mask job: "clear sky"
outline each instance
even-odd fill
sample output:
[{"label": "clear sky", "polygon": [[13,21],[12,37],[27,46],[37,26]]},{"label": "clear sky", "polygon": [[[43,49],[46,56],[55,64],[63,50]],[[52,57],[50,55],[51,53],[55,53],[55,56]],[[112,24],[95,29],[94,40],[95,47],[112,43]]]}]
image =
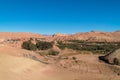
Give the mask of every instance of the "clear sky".
[{"label": "clear sky", "polygon": [[111,31],[120,30],[120,0],[0,0],[0,31],[5,32],[30,32],[46,34],[51,34],[59,32],[62,33],[68,33],[85,32],[93,30],[102,31]]}]

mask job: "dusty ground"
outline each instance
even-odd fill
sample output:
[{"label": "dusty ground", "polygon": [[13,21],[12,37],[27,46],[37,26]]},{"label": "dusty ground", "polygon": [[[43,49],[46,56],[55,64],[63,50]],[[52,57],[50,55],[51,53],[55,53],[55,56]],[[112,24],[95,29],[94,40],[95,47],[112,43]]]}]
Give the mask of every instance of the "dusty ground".
[{"label": "dusty ground", "polygon": [[[87,54],[77,54],[73,51],[71,49],[69,54],[69,49],[62,52],[63,54],[59,56],[54,57],[52,56],[43,57],[33,52],[32,52],[18,48],[7,46],[9,45],[2,45],[1,43],[0,48],[0,80],[120,80],[120,76],[119,76],[109,68],[109,65],[99,61],[98,58],[99,55]],[[46,64],[43,62],[47,62],[51,64]],[[76,57],[76,59],[73,59],[73,57]],[[35,57],[33,61],[33,56]],[[67,54],[65,54],[66,52],[67,51]],[[38,58],[38,60],[35,59]]]}]

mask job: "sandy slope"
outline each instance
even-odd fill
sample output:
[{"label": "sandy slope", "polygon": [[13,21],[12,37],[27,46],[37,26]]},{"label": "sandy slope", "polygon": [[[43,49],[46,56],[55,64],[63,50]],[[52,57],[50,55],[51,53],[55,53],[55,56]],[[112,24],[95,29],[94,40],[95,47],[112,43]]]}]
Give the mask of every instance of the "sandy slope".
[{"label": "sandy slope", "polygon": [[[1,55],[0,53],[0,65],[1,63],[0,72],[0,79],[3,80],[36,80],[31,77],[32,76],[31,73],[33,72],[30,72],[36,68],[37,67],[33,67],[36,66],[36,65],[40,67],[42,71],[42,69],[43,65],[38,62],[35,61],[30,59],[19,57],[12,56],[8,55]],[[39,75],[41,75],[40,73]]]},{"label": "sandy slope", "polygon": [[[12,56],[5,54],[0,54],[0,79],[3,80],[119,80],[120,78],[120,77],[114,74],[115,73],[111,71],[108,66],[102,63],[97,63],[92,61],[88,62],[86,62],[86,60],[78,65],[75,64],[68,68],[64,68],[60,66],[59,67],[59,62],[58,64],[54,64],[48,65],[35,61],[34,60],[22,57],[18,57]],[[84,59],[88,57],[84,56],[80,56],[84,58]],[[63,65],[63,62],[62,63]]]},{"label": "sandy slope", "polygon": [[[74,55],[69,57],[69,59],[67,60],[60,60],[59,63],[54,64],[58,67],[56,67],[54,68],[55,72],[57,72],[58,74],[58,72],[63,74],[65,79],[62,80],[120,80],[120,76],[118,76],[110,69],[108,65],[102,62],[99,62],[97,57],[99,56],[97,55],[91,55],[87,54],[85,55],[81,54],[79,55]],[[74,62],[75,61],[70,58],[70,57],[74,57],[72,56],[77,57],[78,62],[79,61],[78,63]],[[67,74],[64,74],[65,73]]]},{"label": "sandy slope", "polygon": [[[0,46],[0,80],[120,80],[120,76],[118,76],[111,70],[107,64],[103,63],[98,61],[98,55],[87,54],[85,55],[81,54],[75,55],[77,54],[69,55],[70,54],[66,55],[65,53],[65,56],[67,56],[70,58],[66,59],[58,59],[60,58],[55,59],[53,56],[53,60],[57,60],[53,62],[55,62],[56,63],[48,64],[44,64],[40,62],[33,60],[29,58],[23,57],[20,55],[18,54],[23,54],[28,53],[34,55],[34,53],[32,52],[21,49],[16,48],[7,46],[3,45],[5,46]],[[79,63],[74,63],[76,62],[72,59],[71,59],[73,56],[77,58],[78,62]],[[63,56],[64,56],[64,54],[62,55]],[[39,58],[41,58],[40,56]]]},{"label": "sandy slope", "polygon": [[65,80],[64,75],[62,75],[59,73],[53,73],[53,68],[51,66],[42,64],[42,63],[26,58],[21,57],[17,57],[4,54],[0,54],[0,65],[1,63],[0,68],[0,80]]}]

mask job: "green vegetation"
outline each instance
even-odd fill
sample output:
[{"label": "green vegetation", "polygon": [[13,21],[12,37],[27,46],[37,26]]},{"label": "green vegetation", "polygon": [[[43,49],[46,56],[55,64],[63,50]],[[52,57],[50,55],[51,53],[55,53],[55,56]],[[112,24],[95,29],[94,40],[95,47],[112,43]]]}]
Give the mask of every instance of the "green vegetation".
[{"label": "green vegetation", "polygon": [[76,57],[72,57],[73,61],[74,60],[78,59]]},{"label": "green vegetation", "polygon": [[90,51],[94,53],[102,53],[103,54],[113,52],[117,49],[120,48],[120,43],[118,42],[90,42],[84,41],[74,40],[70,40],[66,42],[58,42],[58,45],[57,46],[61,49],[65,49],[66,48],[75,50],[86,51]]},{"label": "green vegetation", "polygon": [[40,50],[47,50],[53,47],[53,43],[51,42],[38,41],[36,44],[37,49]]},{"label": "green vegetation", "polygon": [[119,65],[119,60],[116,58],[115,57],[113,61],[114,65]]},{"label": "green vegetation", "polygon": [[[30,41],[32,40],[27,41],[23,42],[22,47],[24,49],[35,51],[38,50],[43,50],[43,54],[41,51],[40,53],[42,53],[42,55],[51,55],[55,56],[59,54],[59,52],[52,49],[50,48],[52,48],[54,43],[52,42],[39,41],[38,40],[36,44],[34,44]],[[49,50],[48,51],[48,49],[49,49]],[[45,51],[44,52],[44,50],[45,50]]]},{"label": "green vegetation", "polygon": [[26,41],[22,43],[22,48],[25,49],[35,51],[38,49],[39,50],[47,50],[53,47],[53,43],[51,42],[47,42],[39,41],[35,44],[32,43],[30,39],[29,41]]},{"label": "green vegetation", "polygon": [[24,43],[23,41],[22,48],[25,49],[35,51],[37,48],[35,44],[34,44],[30,41],[25,41]]},{"label": "green vegetation", "polygon": [[61,49],[64,50],[65,49],[67,45],[62,42],[63,41],[59,41],[57,46]]},{"label": "green vegetation", "polygon": [[59,54],[59,51],[57,51],[53,49],[48,49],[50,50],[43,50],[37,53],[43,56],[45,56],[50,55],[55,56]]},{"label": "green vegetation", "polygon": [[50,50],[48,54],[51,55],[55,56],[59,54],[59,52],[54,50]]},{"label": "green vegetation", "polygon": [[[120,48],[120,43],[118,42],[91,42],[76,40],[71,40],[63,42],[61,41],[57,42],[57,46],[61,49],[64,50],[66,48],[75,50],[80,51],[91,51],[89,52],[104,54],[114,52],[115,50]],[[52,48],[54,43],[52,42],[38,41],[37,39],[36,44],[34,44],[31,42],[32,38],[31,40],[23,42],[22,47],[24,49],[35,51],[38,50],[47,50]]]}]

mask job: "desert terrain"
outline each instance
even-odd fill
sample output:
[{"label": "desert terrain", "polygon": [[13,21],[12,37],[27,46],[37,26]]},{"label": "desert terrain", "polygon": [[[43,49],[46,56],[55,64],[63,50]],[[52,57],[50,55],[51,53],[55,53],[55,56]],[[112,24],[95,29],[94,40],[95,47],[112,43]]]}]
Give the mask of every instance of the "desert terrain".
[{"label": "desert terrain", "polygon": [[[40,40],[45,41],[56,41],[75,40],[73,39],[80,40],[84,40],[90,42],[102,41],[109,42],[107,41],[114,42],[119,42],[120,40],[118,37],[119,35],[120,37],[120,33],[119,31],[117,32],[109,32],[111,33],[105,32],[94,32],[84,33],[80,33],[69,35],[62,35],[62,34],[50,36],[43,36],[38,34],[28,33],[0,33],[0,67],[0,80],[120,80],[120,77],[118,73],[116,73],[114,68],[111,68],[117,65],[112,65],[108,64],[103,61],[99,60],[99,56],[104,56],[104,54],[93,54],[92,52],[86,51],[81,51],[81,53],[75,50],[65,48],[64,50],[59,49],[55,44],[53,48],[54,49],[60,52],[59,53],[59,54],[55,56],[50,55],[46,55],[44,56],[39,54],[38,52],[43,52],[41,51],[32,51],[21,48],[22,43],[27,40],[31,39],[31,38]],[[93,35],[92,37],[91,39],[91,35]],[[34,39],[33,42],[34,44]],[[94,36],[94,40],[93,38]]]}]

